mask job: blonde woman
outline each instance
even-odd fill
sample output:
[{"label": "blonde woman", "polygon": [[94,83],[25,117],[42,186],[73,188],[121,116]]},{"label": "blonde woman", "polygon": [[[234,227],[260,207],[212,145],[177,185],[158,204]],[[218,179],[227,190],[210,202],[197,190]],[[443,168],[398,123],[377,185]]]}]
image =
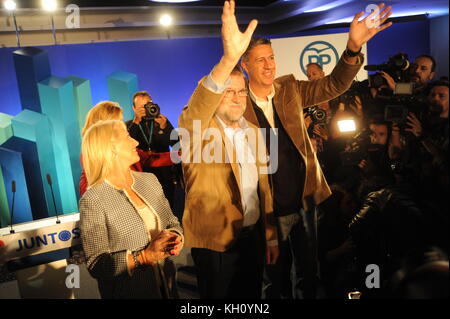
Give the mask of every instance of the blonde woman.
[{"label": "blonde woman", "polygon": [[97,279],[102,298],[168,298],[176,296],[174,278],[168,278],[166,271],[167,257],[180,254],[183,240],[182,230],[178,219],[173,215],[167,200],[157,179],[153,174],[131,171],[130,166],[140,160],[135,147],[139,143],[130,137],[123,122],[115,120],[97,122],[84,132],[82,147],[83,162],[89,187],[80,201],[80,218],[82,234],[82,240],[88,270],[93,277]]},{"label": "blonde woman", "polygon": [[[93,107],[89,111],[86,116],[85,124],[81,132],[81,136],[83,137],[86,131],[94,124],[99,121],[104,120],[118,120],[123,121],[123,113],[122,109],[119,104],[111,101],[103,101],[98,103]],[[87,186],[87,180],[85,174],[84,167],[80,179],[79,186],[80,196],[82,196],[86,190]],[[139,162],[134,164],[132,168],[133,170],[142,171],[142,168]],[[81,164],[82,162],[82,158],[80,158]]]}]

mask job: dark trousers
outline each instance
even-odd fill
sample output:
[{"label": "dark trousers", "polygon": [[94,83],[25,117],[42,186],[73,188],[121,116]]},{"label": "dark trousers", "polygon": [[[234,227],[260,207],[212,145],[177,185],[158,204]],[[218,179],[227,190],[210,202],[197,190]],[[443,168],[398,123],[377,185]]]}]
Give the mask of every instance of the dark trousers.
[{"label": "dark trousers", "polygon": [[317,219],[315,209],[311,211],[306,212],[302,209],[300,213],[300,217],[296,220],[289,233],[287,240],[282,240],[279,237],[279,245],[280,255],[275,265],[266,265],[264,275],[264,297],[267,299],[315,299],[317,294],[318,276],[317,245]]},{"label": "dark trousers", "polygon": [[191,252],[197,271],[197,279],[200,297],[202,298],[221,299],[227,298],[242,299],[252,298],[257,299],[261,299],[264,258],[264,241],[259,227],[254,227],[250,230],[245,230],[241,233],[233,246],[228,250],[224,252],[219,252],[207,249],[197,248],[192,248]]}]

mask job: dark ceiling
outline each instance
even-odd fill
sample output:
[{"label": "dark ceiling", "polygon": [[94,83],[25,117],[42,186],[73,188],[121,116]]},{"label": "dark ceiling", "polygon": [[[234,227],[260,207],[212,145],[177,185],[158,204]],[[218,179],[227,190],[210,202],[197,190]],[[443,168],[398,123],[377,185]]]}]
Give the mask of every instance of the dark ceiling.
[{"label": "dark ceiling", "polygon": [[[175,4],[138,0],[127,1],[115,0],[102,1],[98,0],[58,0],[58,9],[55,14],[55,23],[59,33],[66,32],[64,36],[68,39],[69,33],[81,37],[65,43],[120,40],[161,38],[161,27],[159,20],[162,14],[169,13],[173,16],[173,23],[170,29],[170,37],[214,37],[220,35],[221,15],[224,0],[208,0]],[[273,36],[297,33],[308,30],[346,27],[356,13],[363,11],[369,12],[377,1],[371,0],[236,0],[236,14],[239,24],[245,26],[253,19],[257,19],[259,24],[256,34]],[[428,19],[448,14],[449,5],[447,0],[393,0],[385,3],[393,6],[391,19],[395,22]],[[15,0],[17,4],[17,16],[18,24],[23,36],[28,32],[31,40],[33,35],[51,30],[46,17],[48,13],[41,9],[41,0]],[[80,6],[81,25],[78,29],[68,30],[65,24],[67,15],[65,10],[70,3]],[[14,45],[14,29],[8,12],[0,9],[0,35],[6,34],[11,38],[3,45]],[[5,28],[1,29],[2,15],[6,18]]]},{"label": "dark ceiling", "polygon": [[[144,7],[168,6],[168,5],[176,7],[185,6],[195,7],[196,6],[211,6],[215,7],[219,6],[223,6],[224,0],[207,0],[185,3],[177,3],[171,4],[159,2],[155,2],[146,0],[133,0],[129,1],[117,0],[76,0],[58,0],[59,6],[64,7],[69,4],[76,4],[81,7],[89,8],[98,7],[132,7],[137,6]],[[265,7],[278,1],[279,0],[242,0],[238,1],[238,6],[251,7]],[[17,0],[17,8],[39,8],[41,4],[40,0]]]}]

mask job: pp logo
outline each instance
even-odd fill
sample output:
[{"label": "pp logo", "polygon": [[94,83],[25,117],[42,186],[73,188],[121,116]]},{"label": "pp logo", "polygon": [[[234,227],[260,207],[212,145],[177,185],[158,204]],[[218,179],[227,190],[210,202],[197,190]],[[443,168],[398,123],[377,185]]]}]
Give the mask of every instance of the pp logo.
[{"label": "pp logo", "polygon": [[340,58],[337,51],[333,45],[327,42],[323,41],[314,41],[306,46],[306,47],[302,52],[300,56],[300,64],[302,72],[306,75],[306,66],[310,63],[315,63],[319,64],[323,68],[327,65],[333,63],[334,66]]}]

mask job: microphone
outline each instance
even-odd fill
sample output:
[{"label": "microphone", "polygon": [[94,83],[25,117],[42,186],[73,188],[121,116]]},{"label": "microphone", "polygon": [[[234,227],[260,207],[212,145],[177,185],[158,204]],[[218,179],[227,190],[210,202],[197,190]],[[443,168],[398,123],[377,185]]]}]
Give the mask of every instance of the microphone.
[{"label": "microphone", "polygon": [[365,67],[364,65],[364,70],[371,71],[377,71],[383,68],[379,65],[366,65]]},{"label": "microphone", "polygon": [[16,232],[13,229],[13,225],[14,207],[15,200],[16,186],[16,182],[14,179],[12,182],[12,192],[13,196],[12,200],[11,217],[10,228],[11,226],[10,233],[13,234]]},{"label": "microphone", "polygon": [[52,195],[53,202],[55,210],[56,218],[56,224],[60,224],[59,216],[57,210],[54,194],[53,190],[51,177],[50,174],[46,174],[47,181],[50,187]]}]

